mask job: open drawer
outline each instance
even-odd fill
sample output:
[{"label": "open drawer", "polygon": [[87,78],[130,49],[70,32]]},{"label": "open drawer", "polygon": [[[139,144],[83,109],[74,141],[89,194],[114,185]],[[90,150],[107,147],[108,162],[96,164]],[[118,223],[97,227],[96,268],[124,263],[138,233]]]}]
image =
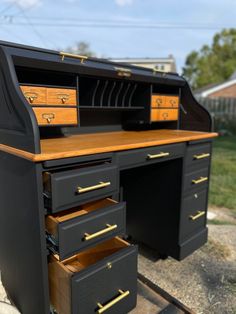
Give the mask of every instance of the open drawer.
[{"label": "open drawer", "polygon": [[117,180],[117,168],[115,165],[103,164],[102,165],[79,167],[68,170],[61,171],[54,171],[44,172],[43,177],[44,184],[45,206],[53,213],[74,207],[83,203],[110,196],[115,192],[118,187]]},{"label": "open drawer", "polygon": [[46,230],[49,236],[50,241],[53,245],[53,249],[57,252],[61,259],[63,259],[78,252],[83,249],[90,247],[100,242],[108,239],[117,235],[125,234],[126,216],[125,202],[118,203],[110,198],[97,201],[91,202],[71,210],[63,211],[57,214],[46,216]]},{"label": "open drawer", "polygon": [[50,296],[51,302],[58,314],[92,314],[96,313],[123,314],[127,313],[136,306],[137,284],[137,247],[129,244],[123,240],[117,237],[107,241],[61,262],[57,260],[56,256],[51,256],[49,263],[49,274]]}]

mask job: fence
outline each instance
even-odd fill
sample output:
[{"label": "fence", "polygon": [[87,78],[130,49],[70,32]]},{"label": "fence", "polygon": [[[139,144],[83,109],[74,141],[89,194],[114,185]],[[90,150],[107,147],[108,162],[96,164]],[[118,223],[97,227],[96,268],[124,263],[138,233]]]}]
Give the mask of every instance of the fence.
[{"label": "fence", "polygon": [[236,133],[236,98],[200,98],[198,97],[197,99],[199,103],[205,107],[211,114],[213,118],[214,124],[214,128],[216,131],[220,131],[225,130],[229,132]]}]

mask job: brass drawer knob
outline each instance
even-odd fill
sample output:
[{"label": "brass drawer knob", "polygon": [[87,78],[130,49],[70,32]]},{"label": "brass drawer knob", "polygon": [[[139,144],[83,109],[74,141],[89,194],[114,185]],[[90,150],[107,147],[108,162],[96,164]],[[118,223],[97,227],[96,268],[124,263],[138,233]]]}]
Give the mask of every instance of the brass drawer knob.
[{"label": "brass drawer knob", "polygon": [[53,113],[44,113],[43,115],[42,113],[42,118],[48,120],[46,121],[50,124],[53,119],[55,119],[55,114]]},{"label": "brass drawer knob", "polygon": [[33,101],[38,98],[38,94],[37,93],[33,93],[25,92],[24,95],[29,102],[31,103],[35,102]]},{"label": "brass drawer knob", "polygon": [[197,211],[197,214],[195,215],[191,215],[190,214],[189,219],[193,221],[196,220],[205,215],[205,211]]},{"label": "brass drawer knob", "polygon": [[210,153],[203,153],[199,155],[195,155],[193,156],[195,160],[196,159],[197,160],[206,158],[210,157]]},{"label": "brass drawer knob", "polygon": [[193,185],[194,184],[198,184],[202,183],[206,181],[208,181],[208,177],[199,177],[201,178],[192,180]]},{"label": "brass drawer knob", "polygon": [[110,183],[112,182],[99,182],[99,184],[93,186],[85,187],[79,187],[78,185],[77,190],[78,193],[83,193],[91,191],[102,188],[106,187],[112,184]]},{"label": "brass drawer knob", "polygon": [[97,305],[99,308],[97,312],[99,314],[103,313],[107,310],[109,309],[114,305],[126,297],[130,294],[129,290],[125,291],[124,291],[120,289],[118,291],[120,295],[108,303],[104,305],[100,304],[102,303],[97,303]]},{"label": "brass drawer knob", "polygon": [[59,98],[64,105],[65,103],[65,102],[69,100],[69,94],[58,94],[58,100]]},{"label": "brass drawer knob", "polygon": [[104,234],[114,230],[118,227],[117,226],[115,223],[114,225],[106,224],[106,228],[99,231],[95,233],[91,234],[85,233],[84,236],[84,240],[86,241],[91,240]]},{"label": "brass drawer knob", "polygon": [[162,153],[151,155],[153,154],[148,154],[147,157],[147,159],[152,159],[164,157],[168,156],[171,154],[168,152],[160,152]]}]

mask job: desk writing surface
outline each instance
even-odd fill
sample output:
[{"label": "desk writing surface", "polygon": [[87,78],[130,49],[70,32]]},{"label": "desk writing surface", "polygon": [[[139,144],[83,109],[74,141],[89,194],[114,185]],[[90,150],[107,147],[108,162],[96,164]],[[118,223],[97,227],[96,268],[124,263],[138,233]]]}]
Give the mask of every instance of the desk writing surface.
[{"label": "desk writing surface", "polygon": [[175,143],[213,138],[217,136],[217,133],[211,132],[203,132],[179,130],[150,130],[146,131],[123,131],[113,132],[95,133],[71,135],[59,138],[47,139],[41,139],[41,154],[34,154],[1,144],[0,145],[0,150],[8,152],[36,162],[64,158],[111,152],[155,146]]}]

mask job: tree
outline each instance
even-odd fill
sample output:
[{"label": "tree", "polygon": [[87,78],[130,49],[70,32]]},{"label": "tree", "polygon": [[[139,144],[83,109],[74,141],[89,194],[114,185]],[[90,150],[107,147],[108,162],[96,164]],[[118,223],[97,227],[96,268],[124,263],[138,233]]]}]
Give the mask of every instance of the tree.
[{"label": "tree", "polygon": [[205,45],[198,51],[193,51],[187,56],[183,70],[183,75],[186,77],[193,89],[199,88],[209,84],[218,83],[222,82],[228,79],[236,70],[236,29],[224,29],[219,33],[215,34],[211,46]]},{"label": "tree", "polygon": [[91,51],[89,43],[82,41],[79,42],[78,41],[74,47],[69,47],[65,50],[68,52],[76,54],[84,55],[90,57],[94,57],[97,55],[92,51]]}]

